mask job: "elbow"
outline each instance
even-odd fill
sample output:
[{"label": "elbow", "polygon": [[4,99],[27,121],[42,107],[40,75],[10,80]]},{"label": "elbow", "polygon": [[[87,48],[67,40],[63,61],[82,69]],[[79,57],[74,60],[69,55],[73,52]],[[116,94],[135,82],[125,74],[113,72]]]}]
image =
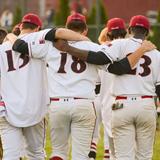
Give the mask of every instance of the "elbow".
[{"label": "elbow", "polygon": [[55,37],[56,39],[60,39],[60,38],[64,37],[64,29],[60,28],[58,28],[55,33]]},{"label": "elbow", "polygon": [[24,41],[25,40],[17,39],[13,45],[12,48],[13,50],[22,54],[28,54],[29,52],[28,45],[29,44]]}]

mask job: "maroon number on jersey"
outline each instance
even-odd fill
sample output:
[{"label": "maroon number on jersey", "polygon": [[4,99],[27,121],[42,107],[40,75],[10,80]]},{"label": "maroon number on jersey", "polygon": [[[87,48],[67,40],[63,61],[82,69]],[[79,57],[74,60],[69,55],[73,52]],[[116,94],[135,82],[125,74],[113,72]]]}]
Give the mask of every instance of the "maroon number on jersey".
[{"label": "maroon number on jersey", "polygon": [[[86,63],[82,61],[77,58],[72,56],[73,63],[72,61],[71,67],[72,71],[76,73],[83,73],[81,72],[85,71],[86,67]],[[60,66],[57,72],[60,73],[66,73],[65,69],[65,65],[67,61],[67,53],[61,53],[60,52],[61,56]]]},{"label": "maroon number on jersey", "polygon": [[[13,50],[9,50],[5,51],[7,55],[8,67],[8,72],[16,70],[14,66],[13,58],[12,51]],[[30,57],[26,56],[21,60],[23,60],[22,64],[18,67],[21,68],[28,64],[29,60],[29,58]]]},{"label": "maroon number on jersey", "polygon": [[[139,75],[143,77],[147,76],[151,73],[151,69],[149,67],[150,63],[151,65],[151,60],[149,56],[145,55],[144,54],[141,58],[145,59],[144,60],[144,62],[139,65],[143,68],[143,72],[142,73],[138,73]],[[136,75],[136,72],[137,68],[134,69],[130,72],[128,74]],[[132,53],[128,54],[129,55]]]}]

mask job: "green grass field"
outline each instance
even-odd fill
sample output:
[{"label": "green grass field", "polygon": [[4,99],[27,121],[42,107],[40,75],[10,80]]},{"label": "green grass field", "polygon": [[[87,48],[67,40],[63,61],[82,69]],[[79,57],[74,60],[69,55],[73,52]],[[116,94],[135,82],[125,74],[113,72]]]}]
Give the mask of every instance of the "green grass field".
[{"label": "green grass field", "polygon": [[[160,116],[158,120],[159,124],[159,127],[156,133],[156,135],[154,147],[154,151],[153,160],[160,160]],[[103,158],[103,138],[101,138],[98,145],[98,149],[97,149],[98,151],[97,156],[97,160],[102,160]],[[46,147],[47,156],[49,157],[49,156],[51,152],[51,148],[49,134],[47,134],[47,138]],[[101,137],[103,137],[103,128],[101,128]],[[71,160],[71,158],[68,159]],[[48,160],[48,158],[46,159]]]}]

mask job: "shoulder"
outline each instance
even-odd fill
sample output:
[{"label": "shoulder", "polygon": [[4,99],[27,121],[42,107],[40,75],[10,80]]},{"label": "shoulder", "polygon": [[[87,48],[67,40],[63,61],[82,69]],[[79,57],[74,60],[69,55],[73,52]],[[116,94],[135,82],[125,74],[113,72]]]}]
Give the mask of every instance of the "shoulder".
[{"label": "shoulder", "polygon": [[0,55],[3,55],[5,52],[10,50],[11,52],[12,48],[12,44],[8,41],[4,42],[4,43],[0,45]]},{"label": "shoulder", "polygon": [[125,39],[117,39],[112,41],[111,44],[115,46],[122,46],[127,44],[130,40],[131,39],[127,38]]},{"label": "shoulder", "polygon": [[10,41],[4,41],[6,42],[2,42],[4,43],[0,45],[0,49],[2,50],[6,48],[12,48],[12,45]]},{"label": "shoulder", "polygon": [[100,45],[91,41],[75,41],[77,42],[73,42],[73,44],[81,45],[85,45],[88,46],[86,45],[90,46],[88,45],[93,46],[98,46]]},{"label": "shoulder", "polygon": [[153,50],[149,52],[146,52],[146,54],[153,56],[155,56],[160,59],[160,51],[159,51],[156,49]]},{"label": "shoulder", "polygon": [[155,49],[149,52],[147,52],[146,51],[145,56],[150,57],[151,61],[155,64],[155,63],[160,65],[160,52],[157,50]]},{"label": "shoulder", "polygon": [[91,41],[77,41],[75,42],[71,42],[70,45],[71,45],[78,48],[88,50],[92,50],[92,51],[96,50],[96,51],[100,49],[100,45]]},{"label": "shoulder", "polygon": [[26,39],[32,39],[30,40],[34,39],[32,40],[40,39],[44,39],[46,34],[52,29],[45,29],[37,32],[30,33],[24,36],[23,36],[19,38]]}]

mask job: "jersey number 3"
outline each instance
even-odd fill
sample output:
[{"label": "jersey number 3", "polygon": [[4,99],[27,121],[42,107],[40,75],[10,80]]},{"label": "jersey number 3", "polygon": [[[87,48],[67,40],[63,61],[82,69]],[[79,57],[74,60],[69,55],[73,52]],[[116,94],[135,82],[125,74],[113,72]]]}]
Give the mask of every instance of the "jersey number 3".
[{"label": "jersey number 3", "polygon": [[[140,58],[144,59],[144,62],[139,65],[143,68],[143,72],[141,73],[137,73],[141,76],[144,77],[149,75],[151,71],[151,69],[149,67],[150,63],[151,65],[151,61],[150,57],[146,56],[148,55],[144,55]],[[137,68],[136,68],[132,70],[129,74],[136,75],[136,72]]]},{"label": "jersey number 3", "polygon": [[[82,73],[84,70],[85,72],[86,66],[85,62],[82,61],[77,58],[72,56],[73,63],[72,61],[71,67],[72,71],[76,73]],[[65,66],[65,65],[67,61],[67,53],[60,53],[61,55],[60,68],[59,66],[58,73],[66,73]]]}]

